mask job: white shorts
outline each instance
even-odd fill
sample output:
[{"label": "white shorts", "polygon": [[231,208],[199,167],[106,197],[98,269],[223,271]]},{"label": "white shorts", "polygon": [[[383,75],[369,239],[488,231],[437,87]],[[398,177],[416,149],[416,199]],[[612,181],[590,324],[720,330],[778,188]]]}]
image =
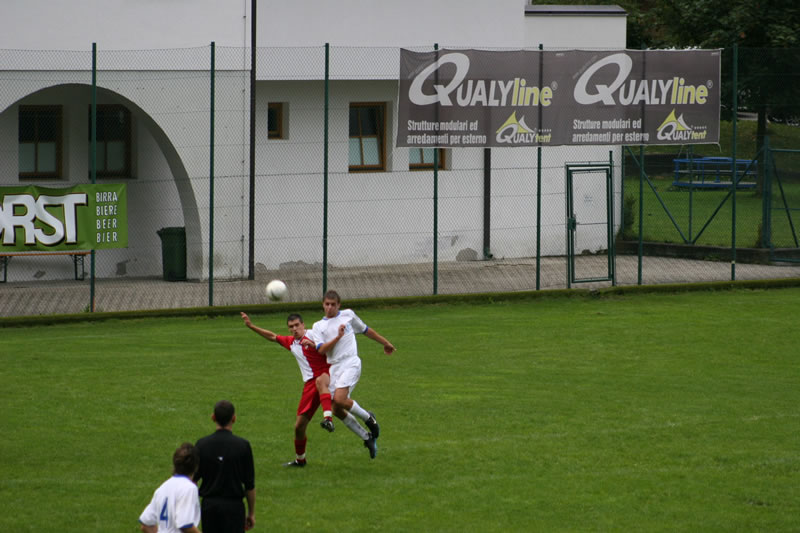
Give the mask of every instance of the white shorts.
[{"label": "white shorts", "polygon": [[361,359],[357,356],[352,356],[331,365],[329,372],[330,376],[330,389],[331,393],[340,388],[345,388],[349,389],[348,396],[360,379],[361,369]]}]

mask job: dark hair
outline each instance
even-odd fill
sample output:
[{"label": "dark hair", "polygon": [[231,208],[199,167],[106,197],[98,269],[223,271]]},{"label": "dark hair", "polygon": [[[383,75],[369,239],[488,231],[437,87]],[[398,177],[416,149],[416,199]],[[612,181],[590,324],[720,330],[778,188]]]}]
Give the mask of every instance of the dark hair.
[{"label": "dark hair", "polygon": [[174,471],[175,474],[184,475],[190,477],[195,473],[199,465],[199,455],[194,445],[188,442],[184,442],[175,451],[172,458]]},{"label": "dark hair", "polygon": [[291,314],[287,316],[287,323],[292,321],[295,320],[299,320],[303,324],[303,320],[300,314],[294,313]]},{"label": "dark hair", "polygon": [[235,413],[234,405],[229,401],[225,400],[221,400],[214,406],[214,417],[217,424],[222,427],[227,426],[232,420]]},{"label": "dark hair", "polygon": [[342,303],[339,294],[334,290],[328,290],[325,294],[323,300],[334,300],[338,303]]}]

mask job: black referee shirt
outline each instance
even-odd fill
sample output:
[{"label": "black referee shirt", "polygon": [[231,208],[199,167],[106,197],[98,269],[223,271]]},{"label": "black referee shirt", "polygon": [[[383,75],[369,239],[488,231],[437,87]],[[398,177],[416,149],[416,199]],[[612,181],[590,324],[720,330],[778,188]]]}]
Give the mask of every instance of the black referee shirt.
[{"label": "black referee shirt", "polygon": [[246,439],[236,436],[229,430],[219,429],[214,433],[200,439],[196,445],[200,458],[200,464],[194,479],[199,482],[199,496],[205,498],[242,499],[247,491],[255,488],[255,479],[253,455],[250,444]]}]

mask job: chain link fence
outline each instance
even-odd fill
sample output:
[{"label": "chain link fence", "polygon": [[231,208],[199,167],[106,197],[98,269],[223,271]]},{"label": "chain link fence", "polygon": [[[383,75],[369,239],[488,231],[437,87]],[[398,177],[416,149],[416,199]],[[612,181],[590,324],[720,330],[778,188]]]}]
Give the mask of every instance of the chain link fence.
[{"label": "chain link fence", "polygon": [[[286,280],[292,302],[316,301],[331,287],[348,298],[382,297],[550,289],[574,287],[800,277],[797,231],[800,183],[798,84],[797,50],[724,50],[722,121],[739,109],[735,131],[723,129],[720,146],[485,148],[420,149],[396,147],[399,48],[259,48],[257,53],[255,94],[251,94],[250,49],[213,46],[173,50],[71,52],[0,50],[0,82],[5,87],[0,108],[2,186],[36,185],[61,188],[82,183],[126,183],[128,199],[128,246],[81,256],[8,255],[1,259],[0,316],[267,303],[263,288],[270,279]],[[96,149],[92,151],[92,102],[96,101]],[[251,148],[251,114],[255,133]]]}]

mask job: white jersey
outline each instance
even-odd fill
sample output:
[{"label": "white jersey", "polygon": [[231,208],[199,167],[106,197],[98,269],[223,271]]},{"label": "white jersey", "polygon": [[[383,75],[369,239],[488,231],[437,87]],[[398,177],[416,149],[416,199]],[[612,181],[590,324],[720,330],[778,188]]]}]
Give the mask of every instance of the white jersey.
[{"label": "white jersey", "polygon": [[368,329],[367,325],[350,309],[339,310],[337,316],[330,318],[326,317],[315,323],[312,329],[312,337],[318,348],[323,344],[337,337],[339,326],[345,324],[346,328],[343,336],[327,354],[327,360],[331,365],[351,357],[358,357],[356,334],[365,333]]},{"label": "white jersey", "polygon": [[158,525],[158,533],[181,533],[180,529],[199,526],[201,514],[197,486],[188,477],[181,475],[175,475],[167,480],[156,490],[150,503],[140,515],[139,520],[142,524],[151,526]]}]

